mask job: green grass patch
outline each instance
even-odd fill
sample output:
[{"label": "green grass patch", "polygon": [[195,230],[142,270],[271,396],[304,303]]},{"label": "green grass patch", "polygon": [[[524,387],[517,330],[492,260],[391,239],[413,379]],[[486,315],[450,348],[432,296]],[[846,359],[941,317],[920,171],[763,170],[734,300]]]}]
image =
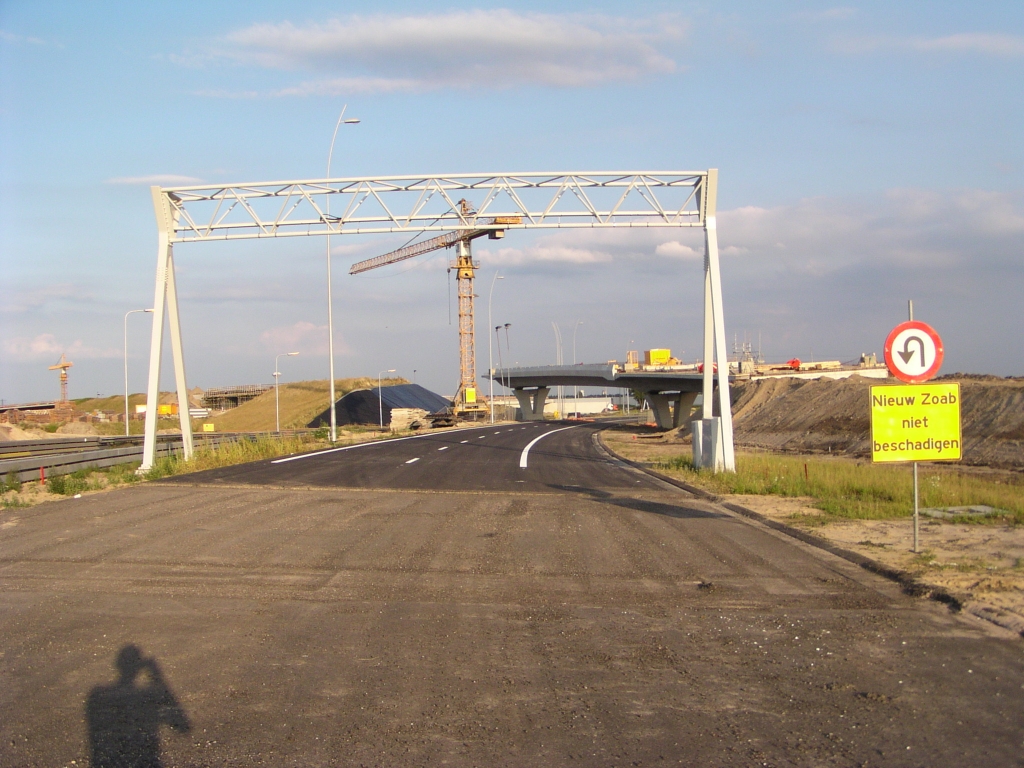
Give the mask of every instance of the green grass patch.
[{"label": "green grass patch", "polygon": [[136,483],[142,479],[135,474],[140,462],[131,462],[104,468],[84,468],[68,474],[51,476],[46,482],[46,487],[49,492],[59,495],[70,496],[80,493]]},{"label": "green grass patch", "polygon": [[280,439],[268,436],[222,443],[218,445],[200,447],[195,450],[192,458],[187,461],[179,456],[170,456],[158,458],[146,476],[149,480],[273,458],[315,449],[328,444],[309,434]]},{"label": "green grass patch", "polygon": [[[689,456],[677,456],[655,462],[654,468],[676,472],[685,480],[714,493],[765,495],[814,498],[816,506],[832,519],[890,519],[909,516],[913,513],[913,481],[909,466],[874,465],[839,459],[821,460],[763,454],[738,454],[736,473],[716,473],[694,470]],[[1024,483],[1019,479],[988,479],[956,471],[919,467],[920,504],[921,508],[984,505],[1007,511],[1005,515],[957,519],[957,522],[1024,524]]]}]

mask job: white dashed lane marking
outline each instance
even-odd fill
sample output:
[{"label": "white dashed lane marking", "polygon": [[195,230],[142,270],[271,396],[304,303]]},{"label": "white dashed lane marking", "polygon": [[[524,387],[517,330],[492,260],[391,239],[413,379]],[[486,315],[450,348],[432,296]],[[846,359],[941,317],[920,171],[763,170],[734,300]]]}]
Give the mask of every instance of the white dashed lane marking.
[{"label": "white dashed lane marking", "polygon": [[[438,449],[438,451],[448,450],[449,446],[445,446]],[[465,441],[464,441],[462,442],[467,442]]]},{"label": "white dashed lane marking", "polygon": [[465,444],[469,442],[468,440],[459,441],[462,443],[460,444]]},{"label": "white dashed lane marking", "polygon": [[420,460],[419,457],[416,457],[405,462],[406,464],[410,464],[416,462]]}]

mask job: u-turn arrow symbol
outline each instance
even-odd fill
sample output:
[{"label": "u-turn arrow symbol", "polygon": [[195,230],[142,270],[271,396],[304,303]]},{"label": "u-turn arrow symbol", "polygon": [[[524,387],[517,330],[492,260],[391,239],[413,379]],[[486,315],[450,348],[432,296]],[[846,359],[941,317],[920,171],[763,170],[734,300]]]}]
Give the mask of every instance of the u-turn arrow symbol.
[{"label": "u-turn arrow symbol", "polygon": [[922,369],[927,367],[925,359],[925,344],[923,339],[918,336],[910,336],[905,340],[904,349],[897,352],[905,363],[909,363],[914,354],[914,350],[910,349],[911,342],[917,342],[920,348],[921,364]]}]

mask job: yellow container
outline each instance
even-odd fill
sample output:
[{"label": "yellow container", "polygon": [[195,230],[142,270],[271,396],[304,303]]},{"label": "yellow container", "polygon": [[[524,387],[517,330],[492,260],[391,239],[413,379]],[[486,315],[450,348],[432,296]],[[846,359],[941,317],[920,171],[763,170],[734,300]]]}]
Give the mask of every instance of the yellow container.
[{"label": "yellow container", "polygon": [[645,352],[645,365],[652,366],[668,365],[671,358],[671,349],[650,349]]},{"label": "yellow container", "polygon": [[158,406],[158,415],[164,416],[169,415],[174,415],[178,413],[178,406],[175,404],[162,404]]}]

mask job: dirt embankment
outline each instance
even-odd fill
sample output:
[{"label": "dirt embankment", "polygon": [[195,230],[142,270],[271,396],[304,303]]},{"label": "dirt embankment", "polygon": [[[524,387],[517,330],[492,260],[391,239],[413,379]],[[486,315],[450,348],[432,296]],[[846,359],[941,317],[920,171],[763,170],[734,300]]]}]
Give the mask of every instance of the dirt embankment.
[{"label": "dirt embankment", "polygon": [[[777,450],[805,452],[828,452],[856,456],[869,456],[870,449],[869,389],[882,381],[855,376],[842,380],[769,379],[739,383],[733,387],[733,408],[737,444]],[[964,463],[1024,470],[1024,380],[954,374],[942,379],[961,383]]]}]

